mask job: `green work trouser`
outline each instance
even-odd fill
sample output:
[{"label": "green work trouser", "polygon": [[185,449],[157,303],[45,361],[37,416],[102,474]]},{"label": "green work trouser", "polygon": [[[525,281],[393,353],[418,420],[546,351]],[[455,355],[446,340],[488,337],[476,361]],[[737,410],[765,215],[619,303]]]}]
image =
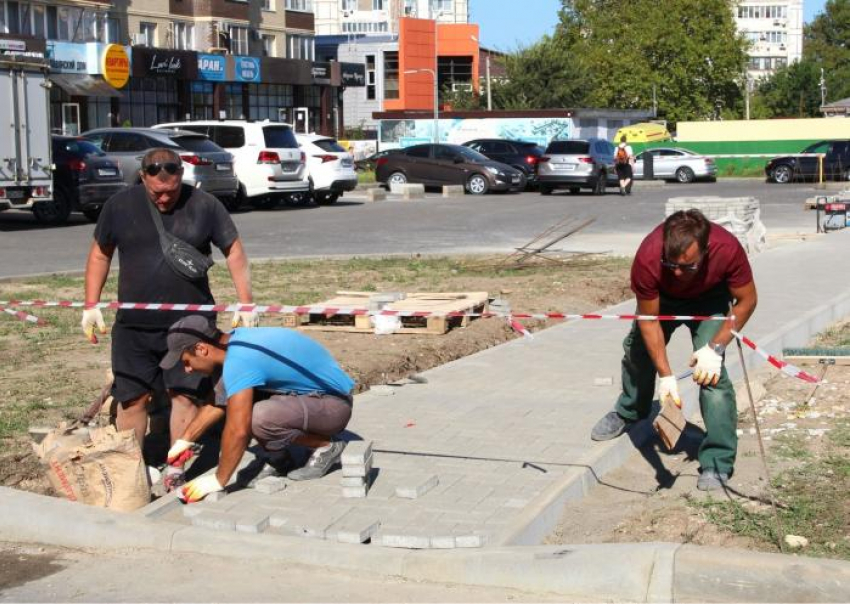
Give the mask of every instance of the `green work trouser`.
[{"label": "green work trouser", "polygon": [[[724,366],[717,386],[700,387],[699,401],[706,432],[698,453],[701,470],[711,469],[731,475],[735,462],[737,447],[737,409],[734,389]],[[630,421],[646,418],[650,413],[655,387],[656,369],[648,353],[636,321],[623,343],[625,353],[622,363],[622,392],[614,408],[623,419]],[[662,298],[660,314],[685,315],[724,315],[728,312],[729,295],[716,295],[709,298],[693,300],[672,300]],[[690,331],[694,350],[701,348],[715,335],[722,324],[717,321],[662,321],[661,325],[666,344],[679,326],[685,324]],[[680,362],[671,362],[672,367],[680,366]]]}]

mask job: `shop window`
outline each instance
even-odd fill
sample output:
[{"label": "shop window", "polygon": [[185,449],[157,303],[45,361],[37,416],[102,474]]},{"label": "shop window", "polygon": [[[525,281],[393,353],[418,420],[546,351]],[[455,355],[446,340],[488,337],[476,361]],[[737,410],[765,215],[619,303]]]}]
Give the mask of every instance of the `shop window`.
[{"label": "shop window", "polygon": [[294,105],[294,89],[293,85],[275,84],[250,84],[248,89],[249,97],[249,119],[258,120],[268,119],[273,120],[279,120],[279,109],[291,109]]},{"label": "shop window", "polygon": [[365,59],[366,69],[366,91],[367,99],[372,100],[376,99],[376,74],[375,55],[366,55]]},{"label": "shop window", "polygon": [[397,51],[384,52],[384,99],[399,99],[399,60]]},{"label": "shop window", "polygon": [[191,111],[192,119],[201,120],[214,119],[213,94],[213,82],[191,82],[191,101],[192,107]]},{"label": "shop window", "polygon": [[145,127],[159,123],[177,121],[179,113],[178,94],[177,96],[178,80],[174,78],[159,77],[149,78],[131,78],[129,84],[121,93],[120,111],[117,124],[126,126]]},{"label": "shop window", "polygon": [[225,104],[224,109],[229,119],[246,119],[243,97],[244,85],[240,83],[228,83],[226,87]]}]

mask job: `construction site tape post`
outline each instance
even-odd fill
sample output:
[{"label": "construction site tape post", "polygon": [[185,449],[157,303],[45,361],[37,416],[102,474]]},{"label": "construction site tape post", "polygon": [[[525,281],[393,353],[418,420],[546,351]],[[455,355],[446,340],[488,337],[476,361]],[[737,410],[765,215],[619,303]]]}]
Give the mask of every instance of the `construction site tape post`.
[{"label": "construction site tape post", "polygon": [[[305,315],[309,314],[371,316],[426,317],[501,317],[506,319],[511,327],[526,338],[533,338],[531,332],[520,323],[517,319],[562,320],[623,320],[646,321],[728,321],[733,319],[725,316],[683,315],[646,315],[628,314],[618,315],[551,313],[501,313],[491,312],[471,313],[460,311],[449,312],[380,310],[374,311],[359,307],[295,306],[246,304],[212,305],[157,303],[102,302],[93,306],[73,301],[10,300],[0,302],[0,311],[26,322],[44,325],[42,320],[32,315],[8,307],[71,308],[96,308],[108,310],[124,310],[218,312],[254,311],[269,314],[288,314]],[[787,375],[814,384],[821,383],[818,378],[774,356],[762,349],[754,342],[733,329],[732,334],[748,347],[764,358],[767,362]]]}]

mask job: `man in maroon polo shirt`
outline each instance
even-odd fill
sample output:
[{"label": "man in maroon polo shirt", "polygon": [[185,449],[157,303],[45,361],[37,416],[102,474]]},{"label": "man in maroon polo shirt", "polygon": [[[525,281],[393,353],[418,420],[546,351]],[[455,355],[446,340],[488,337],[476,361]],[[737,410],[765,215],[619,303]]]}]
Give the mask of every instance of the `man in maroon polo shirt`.
[{"label": "man in maroon polo shirt", "polygon": [[[659,400],[669,397],[681,407],[676,380],[667,357],[666,346],[673,332],[683,323],[690,330],[694,351],[689,364],[694,368],[693,378],[700,386],[699,400],[706,431],[699,450],[700,476],[696,486],[703,491],[724,487],[733,471],[737,448],[737,411],[734,389],[723,365],[725,349],[733,338],[731,321],[635,321],[624,342],[625,355],[622,362],[622,391],[614,410],[605,415],[593,428],[591,438],[598,441],[615,438],[626,432],[633,423],[650,415],[656,374],[660,376]],[[757,292],[746,253],[736,238],[723,228],[710,222],[697,210],[675,212],[646,237],[637,252],[631,271],[631,286],[637,298],[637,313],[643,315],[734,315],[735,328],[740,329],[747,323],[757,305]]]}]

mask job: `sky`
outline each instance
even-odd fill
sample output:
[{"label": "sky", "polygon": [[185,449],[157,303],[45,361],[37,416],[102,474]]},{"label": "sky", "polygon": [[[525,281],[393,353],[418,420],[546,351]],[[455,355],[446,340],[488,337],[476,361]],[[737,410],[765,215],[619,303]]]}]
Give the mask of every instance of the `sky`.
[{"label": "sky", "polygon": [[[558,20],[558,11],[561,5],[561,0],[470,0],[471,22],[480,24],[482,45],[508,51],[530,45],[544,35],[552,33]],[[814,16],[823,10],[826,0],[804,0],[804,20],[809,23]]]}]

